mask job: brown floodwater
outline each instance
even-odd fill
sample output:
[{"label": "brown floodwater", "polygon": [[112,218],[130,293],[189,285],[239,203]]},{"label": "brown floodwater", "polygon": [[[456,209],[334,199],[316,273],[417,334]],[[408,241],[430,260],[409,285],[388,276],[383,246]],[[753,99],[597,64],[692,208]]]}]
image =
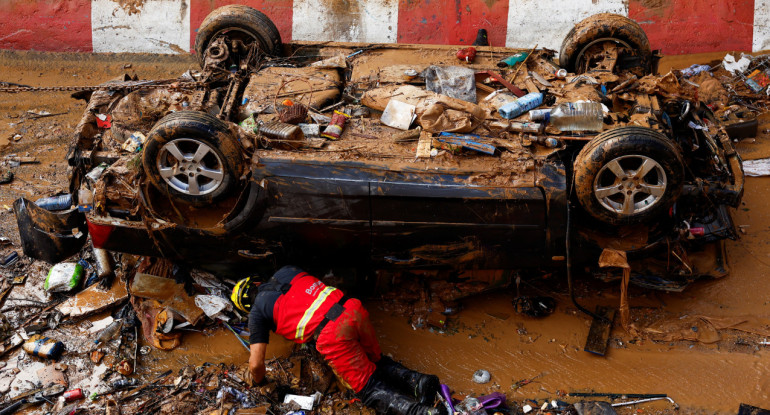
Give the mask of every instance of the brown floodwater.
[{"label": "brown floodwater", "polygon": [[[416,369],[438,375],[457,392],[480,394],[499,390],[515,400],[554,398],[561,392],[588,391],[616,393],[666,393],[682,406],[682,413],[736,413],[740,402],[770,408],[770,352],[758,343],[763,338],[729,330],[721,331],[722,340],[713,344],[683,341],[666,342],[636,341],[619,327],[613,329],[607,356],[601,357],[582,351],[591,320],[576,310],[563,289],[554,294],[559,303],[553,315],[538,320],[514,313],[511,303],[514,293],[506,290],[465,299],[461,312],[451,318],[446,332],[412,328],[406,317],[385,311],[378,300],[366,301],[384,352]],[[678,317],[691,316],[726,317],[743,316],[770,317],[770,226],[769,196],[770,178],[748,178],[743,205],[734,211],[735,222],[745,231],[740,240],[727,242],[731,275],[719,280],[697,282],[682,293],[658,293],[631,287],[632,316],[642,321],[647,313]],[[0,153],[37,156],[41,163],[16,168],[17,181],[0,187],[0,208],[20,196],[36,197],[67,188],[66,154],[70,133],[83,112],[84,103],[70,99],[68,92],[33,94],[0,94],[0,145],[7,143]],[[127,72],[147,79],[173,77],[196,65],[190,57],[159,57],[147,55],[97,55],[0,52],[0,81],[37,85],[93,85]],[[228,363],[245,364],[249,354],[228,330],[215,330],[204,333],[191,332],[184,335],[181,346],[172,352],[153,351],[140,358],[138,373],[148,375],[188,365]],[[581,293],[580,302],[589,307],[619,304],[618,284],[588,284]],[[659,66],[662,71],[720,59],[724,53],[665,58]],[[740,143],[739,148],[747,158],[770,157],[770,136],[764,132],[755,141]],[[18,241],[13,215],[4,210],[0,214],[0,232]],[[273,336],[268,356],[286,355],[291,345]],[[474,370],[489,369],[493,381],[481,386],[470,381]],[[27,110],[44,110],[62,115],[19,122]],[[665,411],[672,407],[667,401],[639,406],[645,413]],[[540,376],[532,383],[513,390],[516,381]]]}]

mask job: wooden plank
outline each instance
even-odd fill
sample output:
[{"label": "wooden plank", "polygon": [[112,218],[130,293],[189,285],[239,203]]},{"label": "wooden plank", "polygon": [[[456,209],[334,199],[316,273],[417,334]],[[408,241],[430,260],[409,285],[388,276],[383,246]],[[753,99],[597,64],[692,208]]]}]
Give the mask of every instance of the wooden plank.
[{"label": "wooden plank", "polygon": [[416,151],[416,158],[429,158],[431,150],[432,137],[431,133],[422,130],[419,140]]}]

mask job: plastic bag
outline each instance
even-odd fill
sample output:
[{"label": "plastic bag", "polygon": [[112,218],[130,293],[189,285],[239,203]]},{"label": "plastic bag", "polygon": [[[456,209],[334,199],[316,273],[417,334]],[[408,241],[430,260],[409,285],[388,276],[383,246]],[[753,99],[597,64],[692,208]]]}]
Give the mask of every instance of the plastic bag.
[{"label": "plastic bag", "polygon": [[197,295],[194,300],[197,307],[204,311],[207,316],[211,318],[217,318],[224,321],[228,321],[230,319],[223,312],[232,310],[232,304],[228,299],[214,295]]},{"label": "plastic bag", "polygon": [[77,287],[80,283],[85,273],[83,267],[77,263],[58,263],[50,269],[44,284],[44,290],[54,292],[69,291]]},{"label": "plastic bag", "polygon": [[430,66],[425,71],[426,86],[429,91],[459,99],[469,102],[476,103],[476,87],[475,83],[474,70],[465,67],[453,66],[446,67]]}]

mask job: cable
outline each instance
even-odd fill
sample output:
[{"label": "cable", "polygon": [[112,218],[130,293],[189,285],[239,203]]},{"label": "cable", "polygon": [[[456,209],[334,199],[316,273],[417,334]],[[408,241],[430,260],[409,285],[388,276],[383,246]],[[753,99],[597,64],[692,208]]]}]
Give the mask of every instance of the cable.
[{"label": "cable", "polygon": [[[611,325],[611,321],[607,318],[594,313],[590,311],[578,303],[576,299],[573,285],[572,276],[571,247],[570,241],[571,239],[571,211],[570,202],[572,191],[574,184],[574,177],[572,182],[570,185],[566,205],[567,210],[566,233],[565,249],[566,251],[567,282],[571,301],[576,308],[595,319],[600,320]],[[573,156],[572,164],[574,167],[574,154]]]}]

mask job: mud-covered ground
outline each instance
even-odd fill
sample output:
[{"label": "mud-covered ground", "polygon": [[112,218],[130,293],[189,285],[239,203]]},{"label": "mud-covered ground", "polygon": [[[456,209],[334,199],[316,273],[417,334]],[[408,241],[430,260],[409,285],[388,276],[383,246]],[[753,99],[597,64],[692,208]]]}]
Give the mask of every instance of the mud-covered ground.
[{"label": "mud-covered ground", "polygon": [[[770,408],[770,353],[761,336],[731,329],[718,330],[720,341],[707,344],[696,341],[658,341],[632,337],[617,326],[612,332],[608,354],[604,358],[582,351],[591,321],[571,304],[563,281],[546,281],[539,289],[550,288],[559,302],[555,314],[539,320],[516,314],[511,303],[514,290],[479,295],[463,302],[461,311],[450,318],[447,330],[415,329],[403,315],[396,313],[381,300],[371,299],[367,303],[384,352],[418,370],[436,374],[456,391],[478,395],[499,390],[515,401],[552,399],[575,400],[562,395],[575,390],[615,393],[666,393],[681,406],[680,413],[736,413],[740,403]],[[745,316],[758,327],[767,329],[762,319],[770,317],[770,285],[765,280],[770,273],[770,213],[766,208],[770,196],[770,178],[747,178],[744,203],[733,215],[742,230],[741,240],[727,243],[731,274],[720,280],[698,282],[682,293],[659,293],[631,287],[632,318],[640,327],[663,318],[679,319],[694,332],[703,329],[702,320]],[[65,159],[72,131],[84,108],[84,102],[71,99],[68,92],[0,94],[0,160],[9,155],[36,157],[38,164],[23,164],[12,169],[16,177],[10,184],[0,185],[0,236],[10,237],[15,245],[0,247],[2,254],[19,249],[15,218],[9,207],[20,195],[33,199],[66,189],[68,173]],[[0,81],[37,86],[94,85],[126,73],[137,74],[144,79],[162,79],[174,77],[198,64],[189,56],[107,55],[12,53],[0,51]],[[139,358],[138,375],[148,376],[189,364],[198,365],[204,362],[246,364],[248,353],[227,330],[186,333],[179,348],[168,353],[153,349]],[[584,280],[578,284],[579,301],[591,309],[597,305],[618,306],[619,286]],[[760,125],[761,135],[738,145],[745,159],[770,157],[770,123]],[[679,68],[723,57],[723,53],[664,59],[660,69]],[[640,405],[626,411],[644,413],[670,412],[671,404],[665,401]],[[481,368],[491,371],[492,381],[482,386],[470,381],[474,371]],[[286,343],[273,337],[268,355],[283,355],[290,349]],[[535,295],[543,294],[528,286],[522,286],[523,293]],[[27,284],[41,281],[41,275],[29,278]],[[19,295],[12,291],[6,307]],[[533,382],[523,385],[516,382],[537,377]]]}]

